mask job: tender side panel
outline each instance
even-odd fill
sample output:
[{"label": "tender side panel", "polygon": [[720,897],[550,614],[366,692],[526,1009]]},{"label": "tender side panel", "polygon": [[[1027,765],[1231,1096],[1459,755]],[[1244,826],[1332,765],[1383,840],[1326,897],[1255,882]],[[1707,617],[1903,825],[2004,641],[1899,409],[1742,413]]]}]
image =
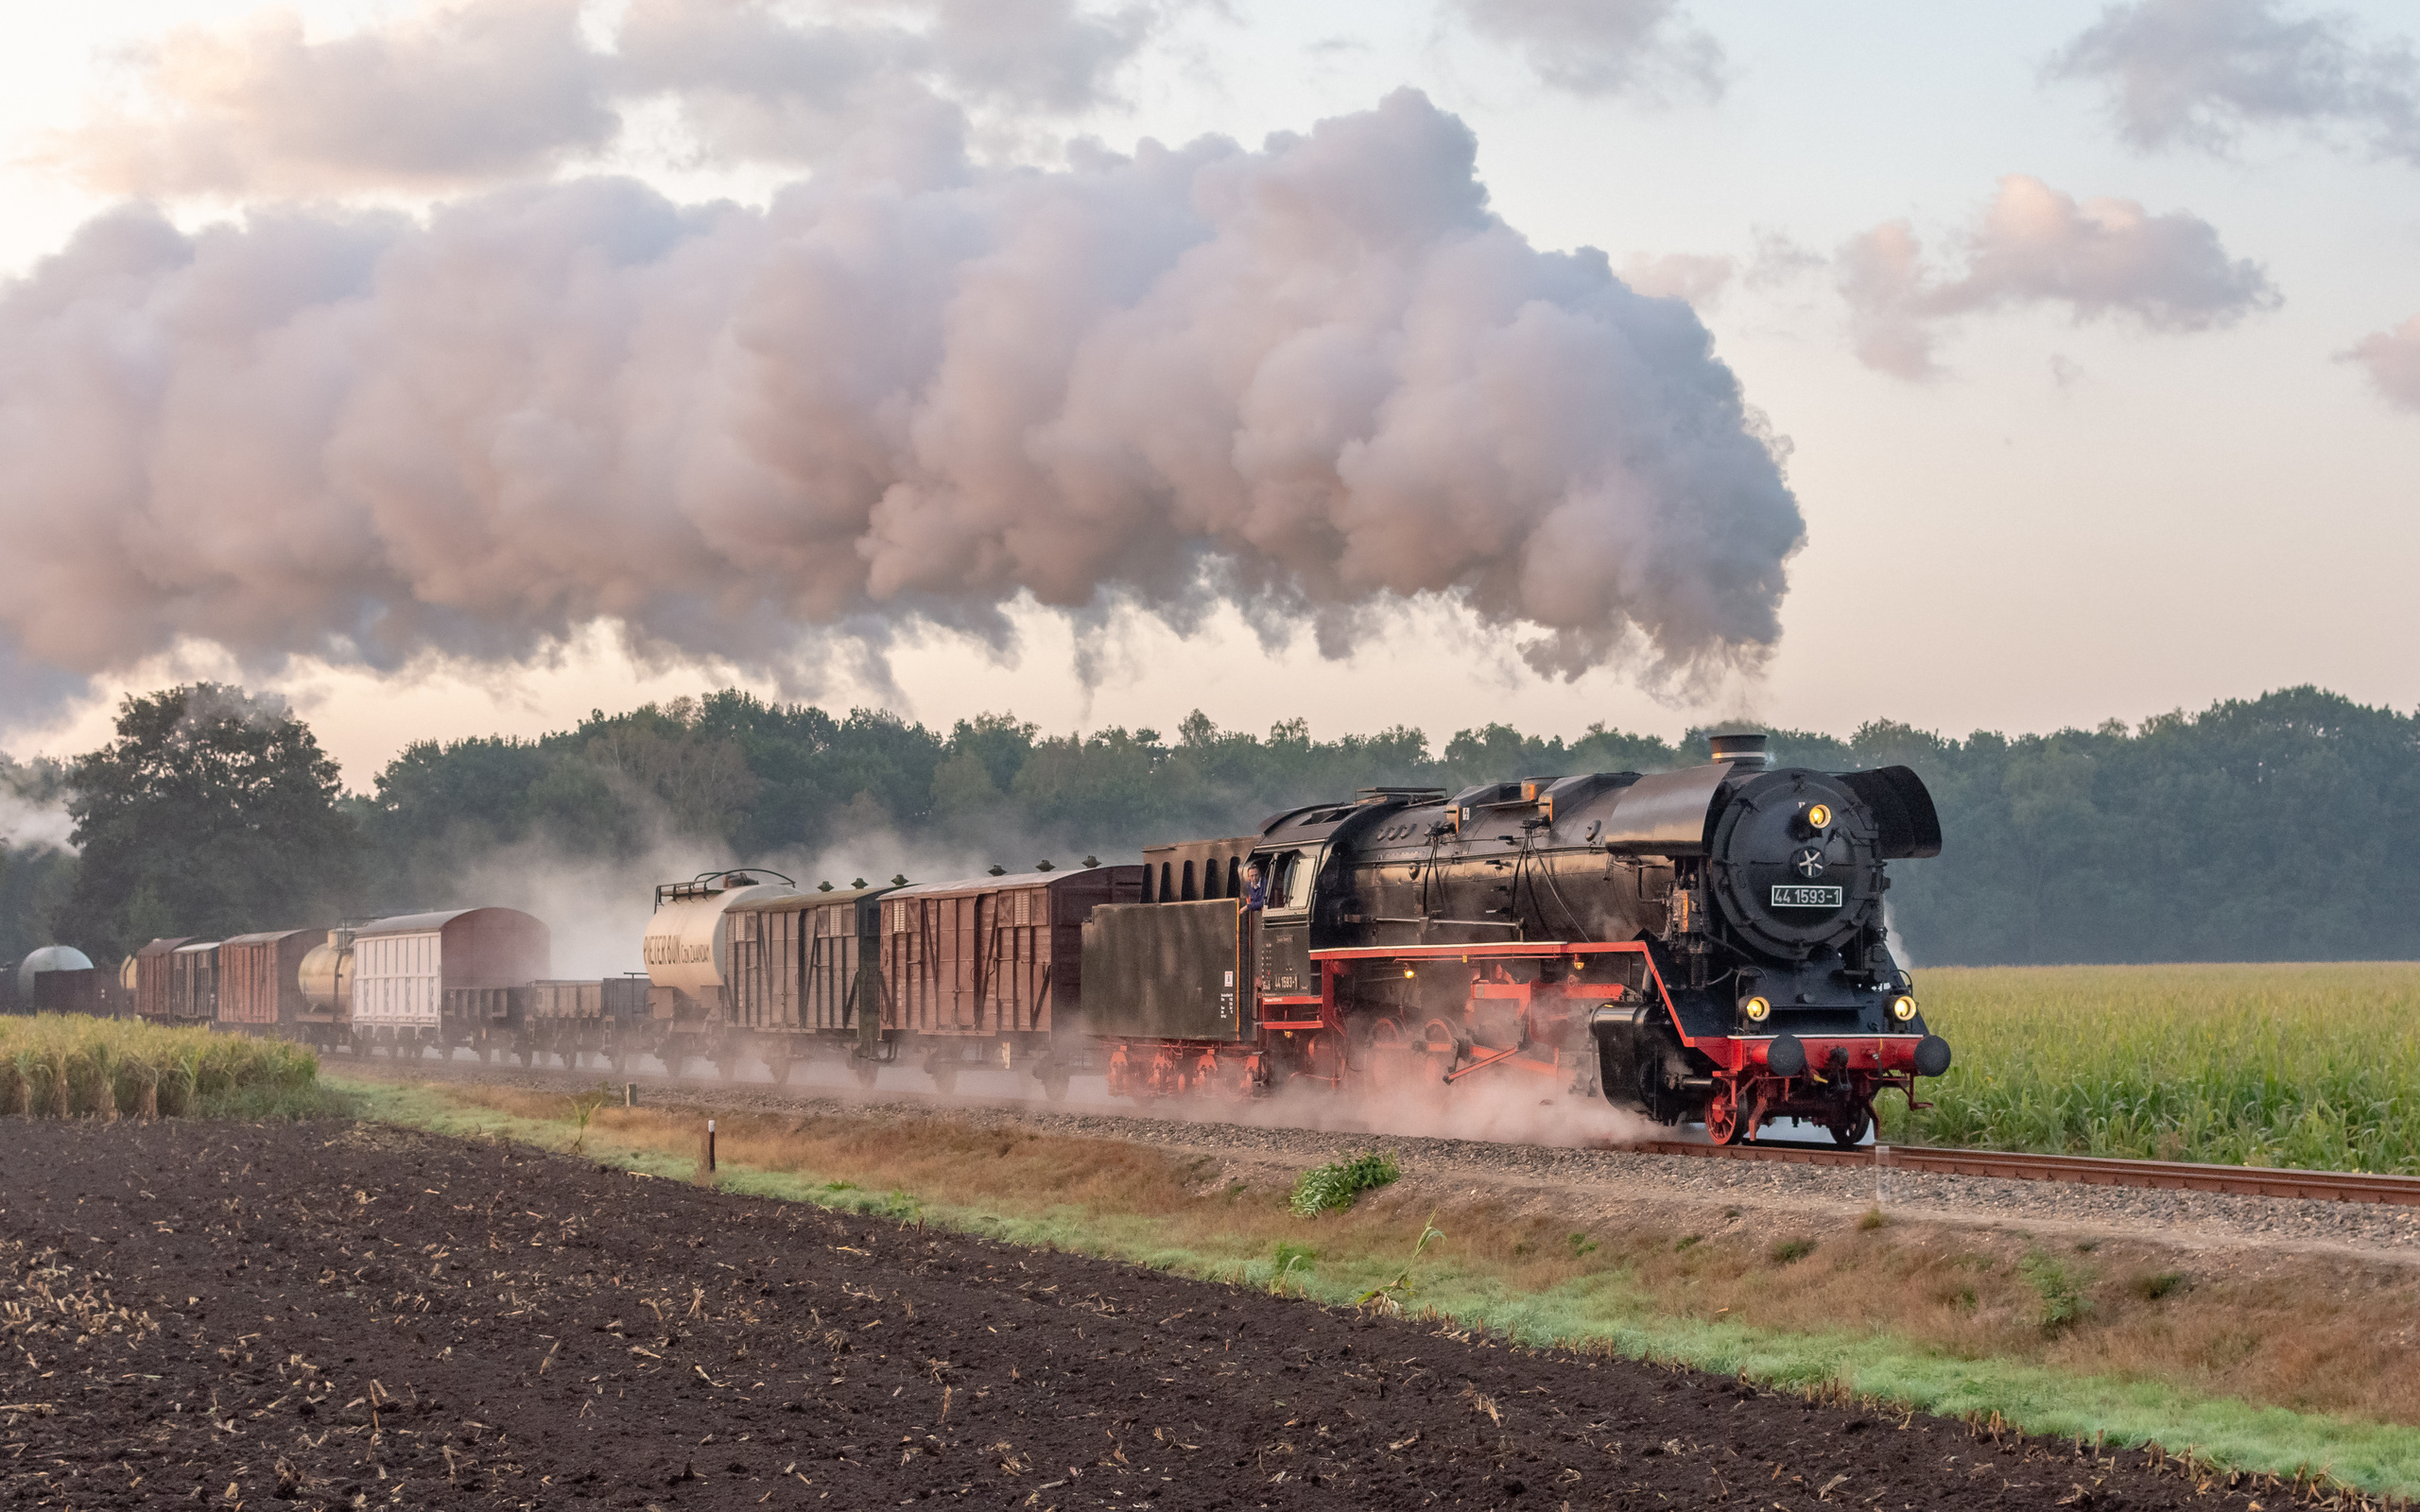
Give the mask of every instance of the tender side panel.
[{"label": "tender side panel", "polygon": [[1237,900],[1104,906],[1096,908],[1080,929],[1082,1012],[1086,1031],[1100,1037],[1228,1041],[1249,1039],[1253,1028],[1243,988],[1243,912]]}]

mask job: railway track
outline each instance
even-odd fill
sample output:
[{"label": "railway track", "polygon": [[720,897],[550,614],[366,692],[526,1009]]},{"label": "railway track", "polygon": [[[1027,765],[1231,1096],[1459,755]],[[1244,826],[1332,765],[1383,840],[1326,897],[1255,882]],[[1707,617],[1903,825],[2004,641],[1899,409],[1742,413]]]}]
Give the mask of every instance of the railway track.
[{"label": "railway track", "polygon": [[[1769,1141],[1724,1146],[1682,1139],[1599,1143],[1595,1147],[1611,1151],[1701,1159],[1782,1162],[1927,1174],[2158,1190],[2187,1191],[2329,1202],[2420,1206],[2420,1177],[2412,1177],[1876,1143],[1849,1151],[1826,1144]],[[961,1093],[951,1096],[888,1087],[876,1095],[854,1088],[778,1086],[767,1083],[706,1080],[677,1074],[624,1074],[617,1078],[689,1099],[711,1096],[717,1090],[816,1099],[1005,1108],[1026,1107],[1029,1099]],[[438,1074],[442,1079],[482,1080],[481,1071],[594,1086],[595,1073],[549,1068],[469,1067],[455,1061]],[[1150,1119],[1150,1109],[1128,1103],[1080,1100],[1046,1106],[1051,1112]],[[415,1070],[407,1060],[387,1065],[354,1064],[359,1074],[409,1077]]]},{"label": "railway track", "polygon": [[1931,1174],[2266,1196],[2322,1201],[2420,1205],[2420,1177],[2410,1177],[1921,1146],[1874,1145],[1850,1151],[1827,1145],[1771,1142],[1724,1146],[1684,1141],[1645,1141],[1605,1147],[1662,1155],[1858,1167]]}]

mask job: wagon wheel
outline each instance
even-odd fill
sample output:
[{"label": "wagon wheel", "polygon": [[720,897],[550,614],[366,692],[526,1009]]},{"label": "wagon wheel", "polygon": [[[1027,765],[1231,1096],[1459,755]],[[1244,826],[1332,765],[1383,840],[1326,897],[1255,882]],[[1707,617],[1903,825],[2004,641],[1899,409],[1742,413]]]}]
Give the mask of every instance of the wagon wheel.
[{"label": "wagon wheel", "polygon": [[786,1056],[774,1055],[765,1057],[771,1083],[778,1088],[786,1085],[791,1067],[791,1061]]},{"label": "wagon wheel", "polygon": [[954,1090],[958,1069],[955,1063],[936,1061],[928,1064],[927,1069],[937,1093],[947,1097]]},{"label": "wagon wheel", "polygon": [[1736,1090],[1726,1086],[1719,1086],[1709,1097],[1705,1106],[1703,1119],[1709,1142],[1718,1145],[1729,1145],[1738,1143],[1745,1134],[1747,1121],[1742,1118],[1737,1105]]},{"label": "wagon wheel", "polygon": [[1858,1103],[1841,1111],[1839,1117],[1826,1125],[1835,1143],[1843,1148],[1853,1148],[1860,1144],[1873,1125],[1871,1105]]},{"label": "wagon wheel", "polygon": [[879,1074],[879,1063],[867,1058],[858,1058],[852,1061],[851,1066],[852,1074],[857,1085],[861,1088],[870,1090],[874,1087]]},{"label": "wagon wheel", "polygon": [[1057,1068],[1046,1068],[1039,1077],[1046,1099],[1052,1103],[1063,1102],[1068,1095],[1071,1077],[1065,1070]]}]

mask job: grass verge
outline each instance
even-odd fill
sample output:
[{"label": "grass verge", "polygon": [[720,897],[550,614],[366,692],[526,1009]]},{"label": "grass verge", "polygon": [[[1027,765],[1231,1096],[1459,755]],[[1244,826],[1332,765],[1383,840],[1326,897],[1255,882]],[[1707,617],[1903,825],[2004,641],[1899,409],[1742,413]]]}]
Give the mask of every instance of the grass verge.
[{"label": "grass verge", "polygon": [[190,1028],[167,1028],[141,1021],[45,1014],[26,1018],[0,1018],[0,1111],[28,1116],[182,1116],[251,1119],[342,1115],[351,1111],[351,1102],[320,1083],[317,1054],[286,1041]]},{"label": "grass verge", "polygon": [[[1704,1234],[1601,1221],[1588,1228],[1481,1195],[1443,1200],[1410,1178],[1314,1220],[1288,1211],[1291,1182],[1232,1179],[1212,1158],[1140,1145],[977,1127],[944,1119],[724,1117],[720,1183],[727,1189],[1111,1259],[1344,1305],[1375,1292],[1446,1327],[1528,1345],[1561,1345],[1698,1366],[1825,1395],[1862,1397],[2044,1433],[2152,1446],[2234,1469],[2340,1483],[2377,1494],[2420,1495],[2420,1376],[2405,1344],[2416,1296],[2409,1274],[2378,1270],[2349,1280],[2287,1264],[2246,1276],[2205,1255],[2186,1261],[2145,1245],[2065,1245],[1852,1217],[1782,1232],[1732,1211]],[[589,1158],[674,1179],[694,1175],[699,1115],[605,1108],[580,1128],[571,1099],[500,1089],[377,1083],[349,1086],[370,1115],[446,1134],[510,1138],[564,1150],[579,1138]],[[1431,1208],[1443,1239],[1419,1246]]]}]

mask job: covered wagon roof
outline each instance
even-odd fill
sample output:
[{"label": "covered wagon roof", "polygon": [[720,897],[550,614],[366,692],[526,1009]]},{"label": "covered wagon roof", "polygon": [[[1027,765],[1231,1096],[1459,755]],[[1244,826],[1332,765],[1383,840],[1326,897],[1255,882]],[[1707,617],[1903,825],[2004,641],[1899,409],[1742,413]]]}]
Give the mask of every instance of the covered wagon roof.
[{"label": "covered wagon roof", "polygon": [[978,877],[955,882],[914,885],[890,890],[892,896],[925,896],[953,893],[988,891],[1034,886],[1048,886],[1084,876],[1112,874],[1118,868],[1108,864],[1094,868],[1072,867],[1061,869]]},{"label": "covered wagon roof", "polygon": [[323,935],[326,931],[296,929],[280,931],[260,932],[231,937],[222,943],[226,946],[266,944],[277,942],[298,935]]},{"label": "covered wagon roof", "polygon": [[168,954],[186,944],[193,936],[157,937],[135,952],[136,958],[151,957]]},{"label": "covered wagon roof", "polygon": [[517,914],[537,923],[535,917],[511,908],[492,905],[488,906],[419,913],[376,919],[355,928],[355,938],[438,932],[455,920],[468,915],[480,913]]},{"label": "covered wagon roof", "polygon": [[176,947],[174,954],[198,954],[214,951],[219,948],[220,941],[195,941]]}]

